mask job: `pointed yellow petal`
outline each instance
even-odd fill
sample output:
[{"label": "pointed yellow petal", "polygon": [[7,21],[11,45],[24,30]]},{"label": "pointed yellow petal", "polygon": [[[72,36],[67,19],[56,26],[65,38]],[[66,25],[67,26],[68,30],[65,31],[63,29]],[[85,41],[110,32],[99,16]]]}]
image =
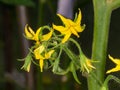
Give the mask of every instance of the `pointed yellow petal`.
[{"label": "pointed yellow petal", "polygon": [[77,25],[73,28],[78,32],[81,32],[85,29],[83,28],[79,25]]},{"label": "pointed yellow petal", "polygon": [[57,14],[60,18],[64,24],[65,26],[69,26],[70,25],[68,21],[69,20],[71,19],[67,19],[63,16],[59,14]]},{"label": "pointed yellow petal", "polygon": [[80,25],[81,24],[81,20],[82,16],[80,9],[79,8],[79,13],[77,17],[76,24]]},{"label": "pointed yellow petal", "polygon": [[50,58],[54,51],[55,50],[51,50],[47,53],[45,53],[45,58],[48,59]]},{"label": "pointed yellow petal", "polygon": [[47,59],[40,54],[39,58],[40,56],[40,59]]},{"label": "pointed yellow petal", "polygon": [[25,34],[27,38],[32,40],[32,38],[33,38],[35,34],[33,30],[29,27],[28,26],[27,24],[25,27]]},{"label": "pointed yellow petal", "polygon": [[65,27],[61,26],[57,26],[53,24],[53,29],[54,29],[60,32],[61,33],[65,31],[66,30]]},{"label": "pointed yellow petal", "polygon": [[36,32],[35,37],[34,35],[34,40],[37,41],[39,41],[39,35],[41,30],[41,26]]},{"label": "pointed yellow petal", "polygon": [[67,26],[75,26],[77,24],[70,19],[67,19],[67,22],[70,24]]},{"label": "pointed yellow petal", "polygon": [[39,62],[41,72],[43,72],[44,60],[42,59],[40,59]]},{"label": "pointed yellow petal", "polygon": [[35,35],[35,33],[29,25],[28,28],[31,34],[34,35]]},{"label": "pointed yellow petal", "polygon": [[50,39],[52,35],[53,31],[52,29],[49,33],[42,36],[42,40],[40,41],[46,41]]},{"label": "pointed yellow petal", "polygon": [[92,64],[92,60],[87,58],[81,51],[80,57],[80,61],[81,69],[82,72],[87,72],[88,74],[91,70],[96,69]]},{"label": "pointed yellow petal", "polygon": [[114,68],[107,71],[106,73],[108,73],[120,71],[120,65],[118,66],[117,66]]},{"label": "pointed yellow petal", "polygon": [[91,60],[86,60],[86,63],[88,67],[92,69],[93,68],[94,69],[96,68],[92,65]]},{"label": "pointed yellow petal", "polygon": [[73,34],[78,37],[79,37],[78,33],[76,31],[72,26],[70,29],[72,33]]},{"label": "pointed yellow petal", "polygon": [[64,43],[70,38],[71,34],[70,31],[69,33],[65,35],[62,41],[62,43]]},{"label": "pointed yellow petal", "polygon": [[109,59],[115,63],[115,64],[120,65],[120,59],[115,59],[109,55]]},{"label": "pointed yellow petal", "polygon": [[34,50],[34,54],[36,59],[40,59],[41,58],[40,55],[44,50],[46,48],[42,45],[40,46]]},{"label": "pointed yellow petal", "polygon": [[109,55],[108,54],[109,59],[114,62],[114,58]]},{"label": "pointed yellow petal", "polygon": [[89,74],[90,71],[90,67],[89,69],[86,63],[84,63],[83,66],[83,72],[86,70]]}]

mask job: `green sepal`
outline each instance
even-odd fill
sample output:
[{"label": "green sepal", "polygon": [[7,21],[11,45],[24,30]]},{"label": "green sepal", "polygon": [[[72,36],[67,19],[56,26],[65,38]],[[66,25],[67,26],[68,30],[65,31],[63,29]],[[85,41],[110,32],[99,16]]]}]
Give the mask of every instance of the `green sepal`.
[{"label": "green sepal", "polygon": [[21,69],[25,69],[24,70],[29,72],[32,59],[32,55],[31,54],[33,53],[29,52],[28,54],[24,59],[24,64],[21,68]]},{"label": "green sepal", "polygon": [[77,75],[76,71],[77,69],[72,61],[70,64],[70,70],[72,73],[74,78],[77,83],[81,84],[81,83],[78,78]]}]

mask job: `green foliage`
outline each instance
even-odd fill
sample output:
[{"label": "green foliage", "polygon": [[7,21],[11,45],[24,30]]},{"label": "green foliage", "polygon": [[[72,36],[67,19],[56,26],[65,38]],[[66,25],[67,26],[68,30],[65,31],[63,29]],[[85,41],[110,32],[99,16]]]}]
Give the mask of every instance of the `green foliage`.
[{"label": "green foliage", "polygon": [[108,75],[103,84],[101,90],[109,90],[108,87],[108,82],[113,79],[114,80],[118,83],[120,84],[120,79],[115,76],[111,75]]},{"label": "green foliage", "polygon": [[30,6],[34,6],[34,2],[31,0],[0,0],[0,2],[11,5],[21,5]]}]

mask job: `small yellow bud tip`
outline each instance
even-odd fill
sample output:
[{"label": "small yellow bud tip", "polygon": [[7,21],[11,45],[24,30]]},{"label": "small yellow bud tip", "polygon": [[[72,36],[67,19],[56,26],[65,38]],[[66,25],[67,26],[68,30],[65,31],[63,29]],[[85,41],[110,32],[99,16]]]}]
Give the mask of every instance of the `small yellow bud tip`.
[{"label": "small yellow bud tip", "polygon": [[42,68],[41,71],[42,72],[43,72]]},{"label": "small yellow bud tip", "polygon": [[43,67],[40,66],[40,72],[43,72]]},{"label": "small yellow bud tip", "polygon": [[111,73],[107,71],[106,74],[107,74]]}]

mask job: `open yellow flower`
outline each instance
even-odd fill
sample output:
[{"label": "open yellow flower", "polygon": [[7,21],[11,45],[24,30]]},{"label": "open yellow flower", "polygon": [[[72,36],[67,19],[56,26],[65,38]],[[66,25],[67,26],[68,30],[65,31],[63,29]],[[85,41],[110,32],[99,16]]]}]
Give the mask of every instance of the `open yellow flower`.
[{"label": "open yellow flower", "polygon": [[41,73],[43,71],[44,61],[45,59],[49,59],[53,53],[55,51],[53,50],[48,51],[50,52],[45,52],[43,57],[43,55],[42,55],[45,49],[46,48],[42,45],[40,46],[36,49],[34,51],[35,58],[39,60],[39,62]]},{"label": "open yellow flower", "polygon": [[120,71],[120,59],[116,59],[115,57],[115,59],[109,55],[109,59],[116,64],[116,67],[111,69],[106,72],[107,73],[115,72]]},{"label": "open yellow flower", "polygon": [[63,15],[57,14],[60,18],[64,24],[66,26],[58,26],[53,24],[53,29],[57,30],[58,31],[62,34],[65,35],[62,41],[62,43],[64,43],[68,40],[71,35],[72,34],[73,34],[78,37],[79,37],[78,32],[82,32],[83,31],[85,26],[81,26],[81,19],[82,17],[80,9],[79,8],[79,13],[75,21],[73,21],[62,16]]},{"label": "open yellow flower", "polygon": [[38,28],[35,34],[35,32],[34,32],[30,26],[28,26],[28,23],[25,27],[25,34],[27,38],[31,40],[35,40],[38,45],[41,41],[46,41],[50,39],[52,35],[53,30],[52,30],[48,33],[44,35],[42,35],[42,31],[41,33],[42,27]]}]

